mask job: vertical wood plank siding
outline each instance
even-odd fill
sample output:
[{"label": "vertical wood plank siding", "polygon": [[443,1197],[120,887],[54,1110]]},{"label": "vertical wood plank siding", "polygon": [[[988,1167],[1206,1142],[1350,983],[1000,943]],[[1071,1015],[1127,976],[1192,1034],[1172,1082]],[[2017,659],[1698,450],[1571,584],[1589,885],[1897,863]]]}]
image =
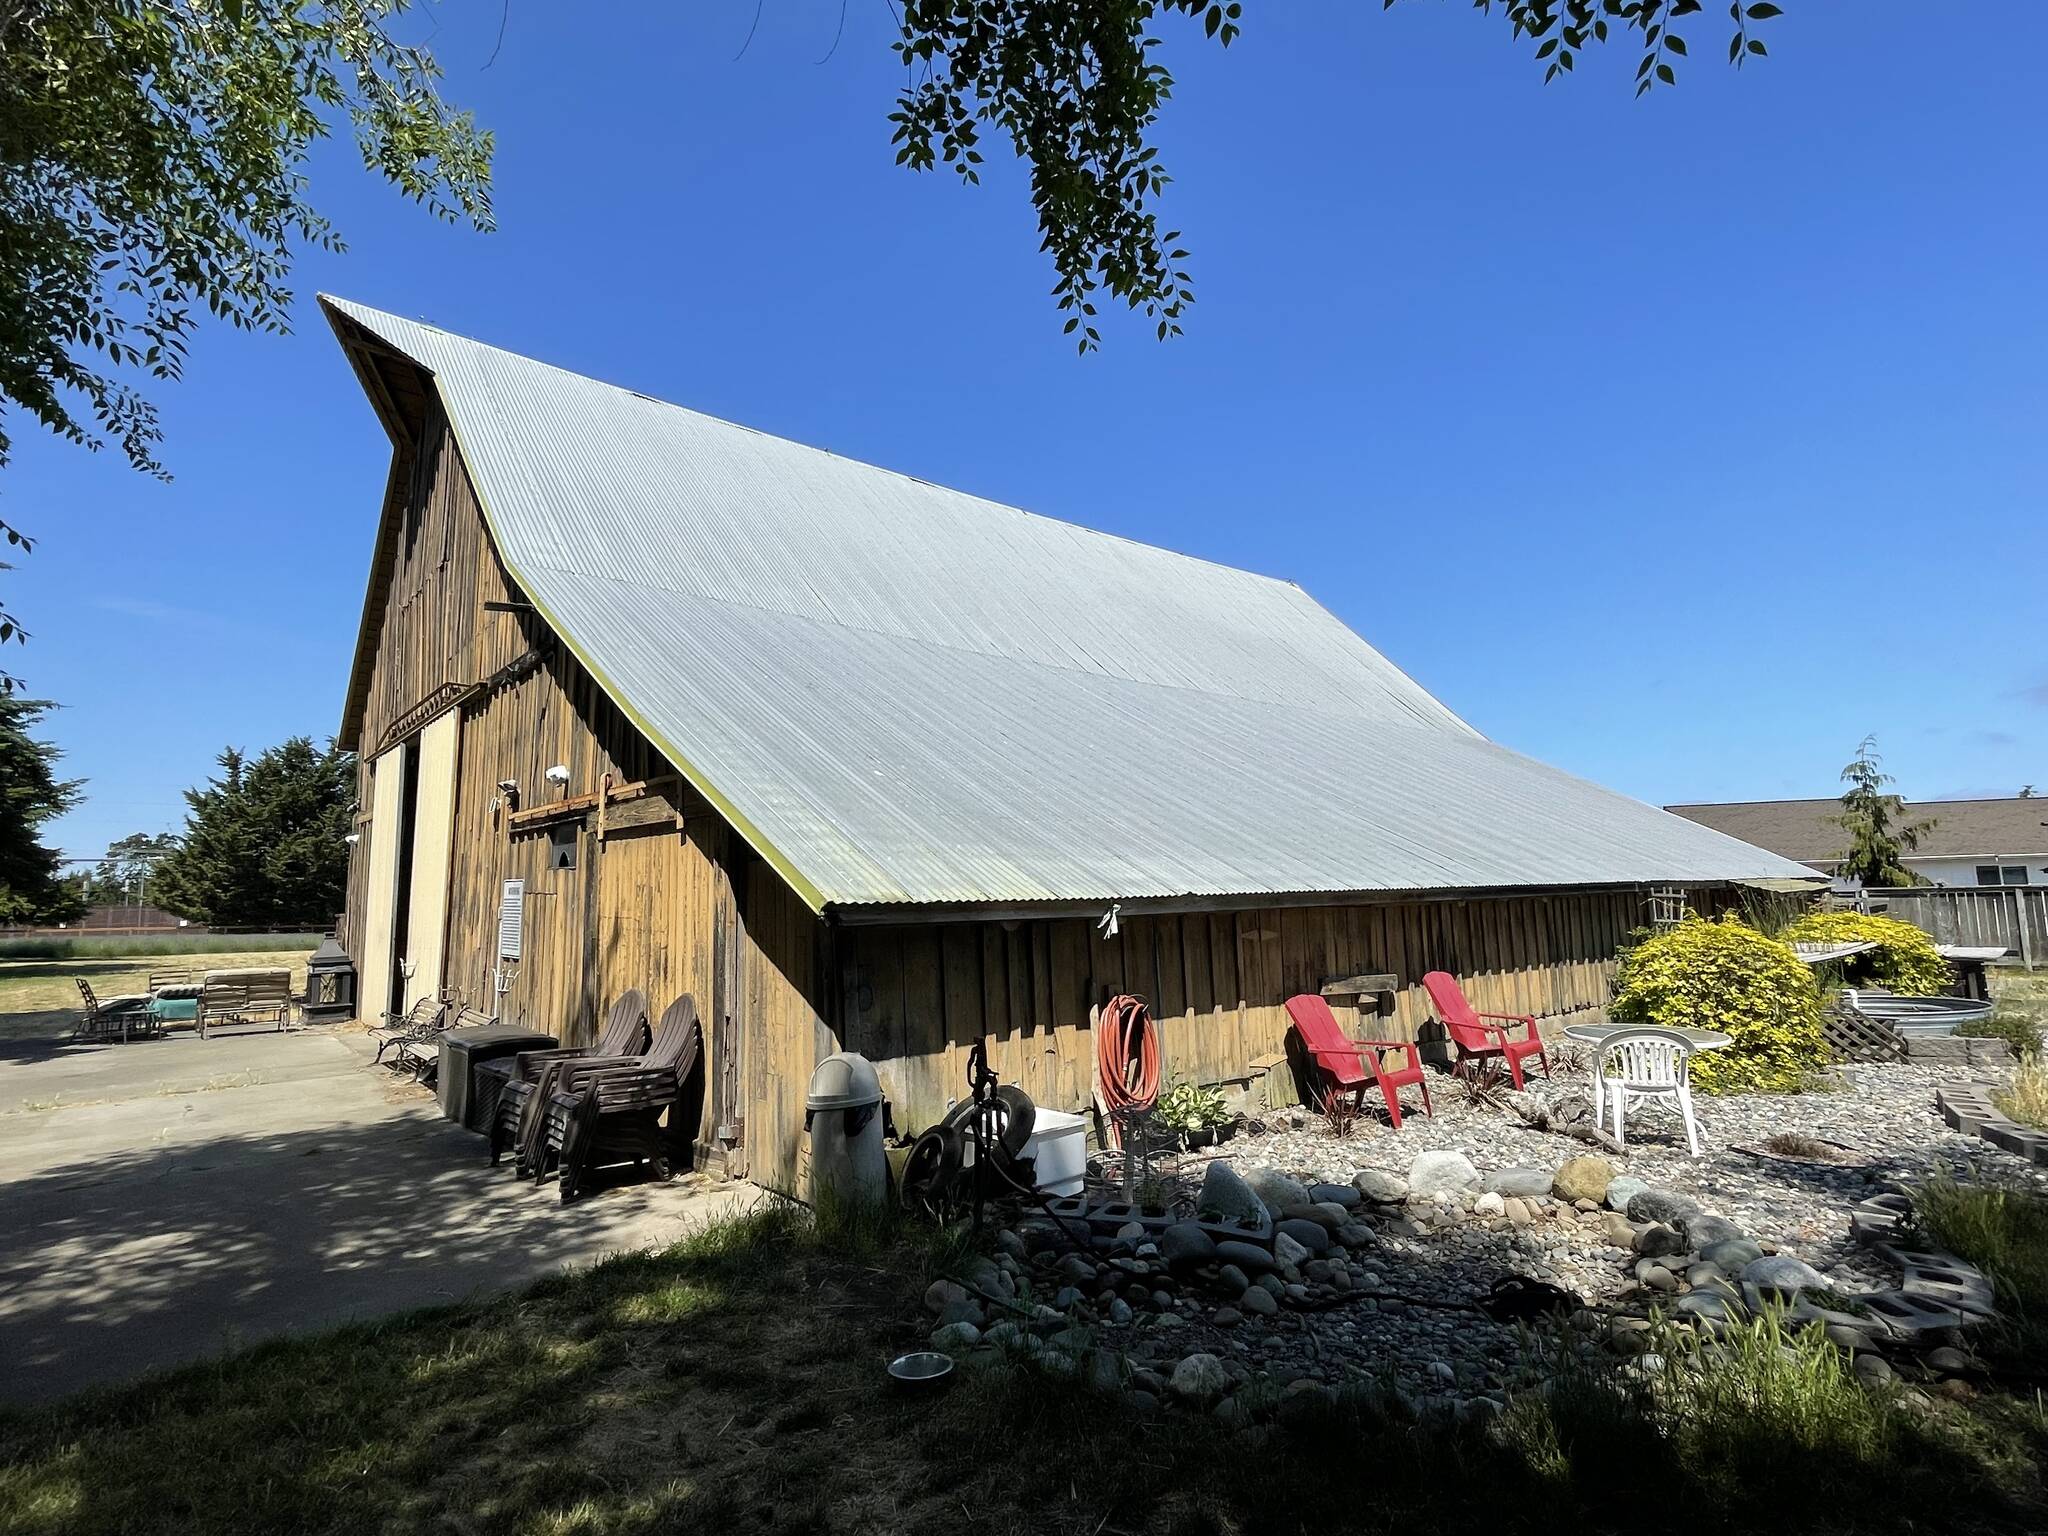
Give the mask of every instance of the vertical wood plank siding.
[{"label": "vertical wood plank siding", "polygon": [[[1075,1109],[1087,1103],[1094,1073],[1090,1010],[1118,990],[1146,994],[1160,1021],[1169,1071],[1209,1081],[1242,1076],[1252,1060],[1283,1049],[1286,997],[1341,974],[1390,971],[1404,983],[1389,1016],[1360,1019],[1351,999],[1333,1000],[1346,1027],[1405,1038],[1429,1017],[1419,978],[1431,968],[1458,973],[1479,1008],[1557,1016],[1605,1001],[1616,947],[1644,915],[1632,894],[1554,895],[1133,917],[1110,939],[1088,918],[861,927],[823,923],[702,799],[673,780],[665,792],[674,816],[597,837],[594,817],[577,819],[577,868],[551,871],[546,830],[509,834],[498,781],[517,780],[524,809],[556,796],[545,770],[566,764],[572,793],[671,775],[672,769],[534,614],[484,608],[522,599],[499,560],[450,433],[430,410],[416,463],[401,454],[393,483],[409,487],[358,737],[366,757],[427,722],[437,695],[464,688],[445,947],[446,986],[469,1005],[582,1043],[615,993],[638,985],[657,1009],[684,990],[697,997],[708,1044],[704,1143],[724,1125],[744,1135],[730,1166],[769,1186],[795,1191],[807,1080],[818,1058],[842,1045],[875,1059],[903,1129],[925,1126],[964,1092],[967,1051],[986,1035],[995,1071],[1046,1104]],[[494,986],[499,889],[513,877],[527,882],[524,953],[501,995]],[[343,936],[359,943],[369,828],[377,812],[364,779]],[[479,689],[524,656],[538,661]]]},{"label": "vertical wood plank siding", "polygon": [[992,1069],[1045,1104],[1074,1110],[1088,1103],[1093,1071],[1092,1011],[1115,992],[1141,992],[1153,1005],[1168,1073],[1211,1082],[1244,1077],[1251,1062],[1285,1047],[1285,999],[1337,976],[1390,971],[1403,983],[1387,1014],[1344,997],[1329,1000],[1342,1025],[1355,1034],[1411,1039],[1432,1016],[1420,979],[1435,968],[1457,974],[1476,1008],[1557,1018],[1604,1004],[1610,995],[1616,950],[1644,918],[1639,895],[1613,892],[1126,917],[1114,939],[1101,936],[1091,919],[848,928],[839,933],[845,1044],[875,1059],[902,1127],[927,1125],[965,1093],[967,1051],[986,1034]]}]

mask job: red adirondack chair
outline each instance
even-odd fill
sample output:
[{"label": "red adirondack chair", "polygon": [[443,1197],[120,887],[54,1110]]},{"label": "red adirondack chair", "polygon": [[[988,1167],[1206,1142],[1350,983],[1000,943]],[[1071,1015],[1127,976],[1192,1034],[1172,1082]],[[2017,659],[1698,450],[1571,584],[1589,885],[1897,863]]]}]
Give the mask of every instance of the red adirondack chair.
[{"label": "red adirondack chair", "polygon": [[[1324,1097],[1350,1089],[1361,1111],[1366,1088],[1376,1085],[1384,1097],[1393,1129],[1400,1129],[1403,1119],[1397,1090],[1411,1084],[1421,1087],[1424,1113],[1433,1116],[1425,1074],[1417,1046],[1412,1042],[1353,1040],[1345,1034],[1325,1000],[1320,995],[1304,994],[1290,998],[1285,1005],[1295,1029],[1315,1066],[1332,1080]],[[1391,1072],[1385,1069],[1380,1053],[1392,1050],[1405,1050],[1409,1064]]]},{"label": "red adirondack chair", "polygon": [[[1533,1016],[1481,1013],[1472,1008],[1455,977],[1437,970],[1424,976],[1424,986],[1457,1051],[1455,1072],[1464,1073],[1472,1061],[1492,1057],[1503,1059],[1516,1089],[1524,1087],[1522,1062],[1532,1056],[1542,1065],[1545,1077],[1549,1076],[1547,1056]],[[1526,1039],[1511,1040],[1506,1025],[1518,1023],[1525,1027]]]}]

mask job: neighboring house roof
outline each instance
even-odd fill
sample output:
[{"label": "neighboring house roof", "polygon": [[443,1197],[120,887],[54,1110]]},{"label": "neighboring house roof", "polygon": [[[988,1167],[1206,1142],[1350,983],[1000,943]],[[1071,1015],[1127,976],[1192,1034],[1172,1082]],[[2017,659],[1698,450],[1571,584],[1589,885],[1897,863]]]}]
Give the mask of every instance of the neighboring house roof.
[{"label": "neighboring house roof", "polygon": [[364,332],[430,372],[507,570],[607,692],[810,904],[948,905],[1778,879],[1808,874],[1792,863],[1489,743],[1295,586],[1010,508],[760,433],[354,304],[322,300],[361,368]]},{"label": "neighboring house roof", "polygon": [[[2048,798],[2014,797],[1993,799],[1905,802],[1907,822],[1934,821],[1907,858],[2048,858]],[[1673,813],[1804,863],[1833,863],[1843,856],[1847,835],[1834,819],[1843,812],[1839,798],[1675,805],[1665,808]]]}]

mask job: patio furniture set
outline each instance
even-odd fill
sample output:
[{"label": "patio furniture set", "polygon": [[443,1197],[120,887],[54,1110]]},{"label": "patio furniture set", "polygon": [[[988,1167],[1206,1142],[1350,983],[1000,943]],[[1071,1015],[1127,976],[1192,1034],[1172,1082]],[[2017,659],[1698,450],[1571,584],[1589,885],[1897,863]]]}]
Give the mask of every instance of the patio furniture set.
[{"label": "patio furniture set", "polygon": [[72,1039],[82,1042],[103,1042],[160,1036],[173,1026],[191,1026],[205,1039],[213,1028],[231,1024],[271,1023],[281,1032],[293,1028],[299,1000],[292,992],[287,968],[237,968],[212,971],[195,980],[190,971],[171,970],[148,973],[144,992],[100,999],[85,978],[75,978],[83,1003],[83,1012]]},{"label": "patio furniture set", "polygon": [[560,1048],[555,1037],[442,1001],[424,1000],[403,1014],[389,1016],[379,1031],[378,1061],[437,1084],[444,1116],[488,1138],[490,1165],[497,1166],[509,1151],[518,1173],[539,1183],[555,1171],[564,1204],[587,1189],[598,1167],[630,1163],[665,1179],[672,1169],[672,1149],[687,1142],[688,1093],[701,1059],[702,1039],[696,1004],[688,993],[674,999],[649,1029],[649,1007],[642,991],[630,988],[613,1001],[591,1046]]},{"label": "patio furniture set", "polygon": [[[1604,1127],[1611,1118],[1615,1140],[1624,1143],[1626,1110],[1648,1101],[1667,1101],[1679,1112],[1694,1157],[1702,1147],[1689,1084],[1689,1061],[1695,1053],[1730,1046],[1732,1037],[1716,1031],[1610,1023],[1584,1023],[1565,1027],[1564,1037],[1594,1048],[1590,1090],[1595,1124]],[[1323,996],[1302,993],[1285,1004],[1308,1061],[1327,1083],[1314,1097],[1320,1105],[1349,1092],[1354,1111],[1362,1111],[1367,1090],[1376,1090],[1385,1103],[1392,1128],[1399,1131],[1404,1120],[1398,1090],[1411,1085],[1419,1088],[1424,1114],[1433,1114],[1427,1074],[1418,1042],[1351,1038],[1346,1035]],[[1525,1062],[1550,1075],[1548,1056],[1533,1016],[1486,1013],[1472,1008],[1456,979],[1445,972],[1430,972],[1423,983],[1454,1053],[1453,1075],[1468,1076],[1487,1062],[1503,1065],[1517,1091],[1524,1087]]]}]

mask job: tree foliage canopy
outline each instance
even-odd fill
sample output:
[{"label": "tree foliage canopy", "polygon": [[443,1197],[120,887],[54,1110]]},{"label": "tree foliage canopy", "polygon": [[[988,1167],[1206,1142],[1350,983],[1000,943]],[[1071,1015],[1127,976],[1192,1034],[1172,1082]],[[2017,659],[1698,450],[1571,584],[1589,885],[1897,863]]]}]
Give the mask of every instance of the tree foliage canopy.
[{"label": "tree foliage canopy", "polygon": [[1856,757],[1843,769],[1841,778],[1849,787],[1840,798],[1844,811],[1831,819],[1845,831],[1848,839],[1836,874],[1869,887],[1892,888],[1927,883],[1902,862],[1935,825],[1934,819],[1907,820],[1903,798],[1885,789],[1894,779],[1883,771],[1873,735],[1859,743]]},{"label": "tree foliage canopy", "polygon": [[[1161,231],[1152,204],[1170,181],[1149,138],[1175,82],[1159,57],[1154,25],[1162,15],[1182,18],[1226,48],[1239,35],[1244,7],[1236,0],[1006,0],[904,0],[896,49],[911,74],[893,115],[898,162],[920,171],[948,164],[968,183],[980,181],[983,125],[999,130],[1026,164],[1042,242],[1054,265],[1054,300],[1080,352],[1100,346],[1095,297],[1103,291],[1153,320],[1160,340],[1176,333],[1193,293],[1178,230]],[[1582,52],[1616,38],[1632,38],[1641,48],[1635,74],[1637,95],[1674,82],[1690,47],[1679,26],[1703,12],[1702,0],[1472,0],[1529,42],[1547,80],[1575,70]],[[1728,59],[1737,66],[1768,51],[1754,28],[1782,12],[1774,3],[1730,3]]]},{"label": "tree foliage canopy", "polygon": [[[137,469],[160,475],[158,416],[135,380],[176,380],[197,320],[205,312],[242,328],[285,331],[292,297],[285,283],[297,244],[339,249],[339,235],[309,202],[302,166],[310,145],[343,120],[351,126],[365,164],[438,214],[489,228],[490,135],[440,101],[432,55],[397,41],[388,26],[409,0],[0,0],[0,407],[17,407],[60,436],[94,450],[111,440]],[[5,410],[0,408],[0,466],[12,448]],[[0,611],[0,641],[21,636],[18,623]]]},{"label": "tree foliage canopy", "polygon": [[344,905],[356,768],[354,755],[330,746],[323,751],[301,735],[250,758],[230,747],[218,759],[222,772],[202,787],[185,791],[189,815],[177,850],[158,864],[151,887],[154,900],[168,910],[218,927],[325,926]]},{"label": "tree foliage canopy", "polygon": [[36,740],[30,732],[53,705],[12,695],[0,695],[0,923],[41,925],[73,921],[85,909],[75,890],[60,878],[61,854],[41,841],[43,826],[78,803],[80,783],[56,779],[55,766],[61,754],[55,746]]}]

